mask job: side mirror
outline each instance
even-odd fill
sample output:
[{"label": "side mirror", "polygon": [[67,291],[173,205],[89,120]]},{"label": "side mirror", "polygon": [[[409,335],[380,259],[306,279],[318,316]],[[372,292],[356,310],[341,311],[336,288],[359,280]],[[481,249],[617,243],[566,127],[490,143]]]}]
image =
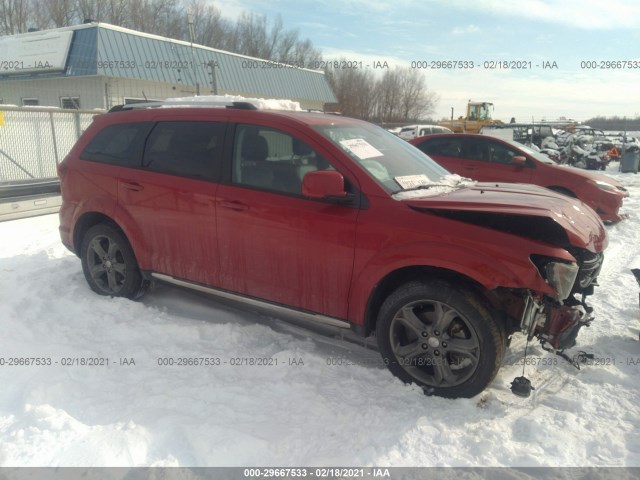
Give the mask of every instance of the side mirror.
[{"label": "side mirror", "polygon": [[515,156],[513,157],[512,157],[510,162],[512,165],[521,167],[526,165],[527,161],[526,157],[522,156]]},{"label": "side mirror", "polygon": [[348,198],[344,185],[344,178],[340,173],[334,170],[317,170],[308,173],[303,177],[302,188],[302,194],[307,197],[317,199],[333,199],[335,200]]}]

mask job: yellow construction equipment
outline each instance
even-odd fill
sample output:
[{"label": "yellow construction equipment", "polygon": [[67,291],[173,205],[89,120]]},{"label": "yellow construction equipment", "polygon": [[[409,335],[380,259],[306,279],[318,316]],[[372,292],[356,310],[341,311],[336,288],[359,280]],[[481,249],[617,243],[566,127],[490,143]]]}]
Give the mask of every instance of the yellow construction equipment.
[{"label": "yellow construction equipment", "polygon": [[501,124],[504,122],[492,119],[493,107],[493,103],[487,102],[473,102],[469,100],[467,107],[466,117],[460,117],[456,120],[452,119],[442,121],[438,124],[447,127],[456,133],[479,133],[484,125]]}]

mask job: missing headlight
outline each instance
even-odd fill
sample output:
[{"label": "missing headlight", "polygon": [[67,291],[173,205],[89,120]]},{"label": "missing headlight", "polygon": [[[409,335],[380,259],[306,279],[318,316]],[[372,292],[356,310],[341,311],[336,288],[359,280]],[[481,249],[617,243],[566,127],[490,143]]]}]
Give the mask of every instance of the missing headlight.
[{"label": "missing headlight", "polygon": [[561,301],[565,300],[570,294],[575,283],[579,270],[579,266],[574,262],[564,262],[560,260],[532,254],[531,259],[536,266],[547,283],[555,289],[558,295],[558,299]]}]

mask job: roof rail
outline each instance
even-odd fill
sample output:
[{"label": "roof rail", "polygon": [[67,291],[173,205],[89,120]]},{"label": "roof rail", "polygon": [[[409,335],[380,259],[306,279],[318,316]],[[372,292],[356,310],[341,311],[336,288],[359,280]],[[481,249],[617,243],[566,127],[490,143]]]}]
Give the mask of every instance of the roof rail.
[{"label": "roof rail", "polygon": [[223,108],[231,108],[249,110],[256,110],[258,109],[253,103],[237,101],[222,101],[200,102],[178,101],[157,101],[153,102],[134,103],[123,105],[117,105],[111,108],[108,112],[113,112],[137,109],[167,107],[187,107],[204,108],[208,107]]}]

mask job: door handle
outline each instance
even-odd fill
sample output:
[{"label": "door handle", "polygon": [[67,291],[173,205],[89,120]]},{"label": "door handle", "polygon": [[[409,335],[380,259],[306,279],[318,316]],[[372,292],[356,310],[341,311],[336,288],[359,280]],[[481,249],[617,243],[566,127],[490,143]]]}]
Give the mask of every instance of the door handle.
[{"label": "door handle", "polygon": [[249,209],[249,206],[241,202],[237,201],[224,200],[220,203],[222,207],[237,211],[245,211]]},{"label": "door handle", "polygon": [[122,184],[125,189],[133,191],[143,191],[144,187],[141,185],[135,182],[131,182],[123,181]]}]

